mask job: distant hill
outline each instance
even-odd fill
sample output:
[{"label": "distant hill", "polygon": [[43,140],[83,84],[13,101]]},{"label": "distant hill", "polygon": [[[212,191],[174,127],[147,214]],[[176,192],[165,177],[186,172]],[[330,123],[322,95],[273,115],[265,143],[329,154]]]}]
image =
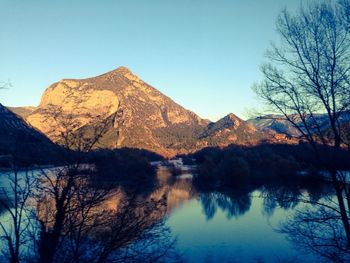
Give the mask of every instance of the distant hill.
[{"label": "distant hill", "polygon": [[53,119],[52,109],[59,109],[62,116],[73,117],[77,124],[76,130],[94,126],[103,120],[109,119],[111,123],[107,131],[101,139],[99,147],[106,148],[116,148],[125,147],[146,149],[169,157],[174,155],[192,152],[207,146],[223,146],[231,143],[240,144],[253,144],[266,137],[261,131],[257,131],[252,125],[231,114],[216,122],[212,123],[199,117],[194,113],[184,108],[142,80],[125,67],[121,67],[99,76],[85,79],[65,79],[53,84],[45,91],[37,108],[28,110],[20,109],[14,109],[20,114],[33,126],[54,140],[61,128]]},{"label": "distant hill", "polygon": [[[280,115],[267,115],[263,116],[260,116],[253,119],[247,121],[252,124],[258,130],[264,132],[270,132],[278,134],[284,134],[288,136],[297,138],[301,136],[301,132],[282,116]],[[315,118],[318,125],[323,132],[329,132],[330,126],[327,115],[325,114],[316,114]],[[346,130],[350,123],[350,112],[342,112],[339,122]],[[297,124],[301,124],[301,120],[298,121],[298,117],[296,116],[292,118],[295,119]]]},{"label": "distant hill", "polygon": [[248,122],[252,124],[256,129],[263,132],[266,132],[273,131],[271,132],[283,134],[294,137],[298,137],[301,135],[300,131],[296,128],[288,121],[280,115],[264,115],[266,116],[262,116],[252,119],[248,120]]}]

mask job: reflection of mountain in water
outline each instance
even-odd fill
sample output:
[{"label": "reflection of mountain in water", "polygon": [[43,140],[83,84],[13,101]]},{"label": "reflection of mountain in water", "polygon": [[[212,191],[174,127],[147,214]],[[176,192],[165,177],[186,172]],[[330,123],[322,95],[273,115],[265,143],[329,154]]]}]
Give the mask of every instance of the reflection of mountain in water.
[{"label": "reflection of mountain in water", "polygon": [[197,194],[194,188],[190,179],[176,179],[172,174],[170,170],[166,167],[161,166],[157,169],[158,187],[151,195],[151,198],[159,199],[161,196],[165,196],[167,201],[167,211],[168,213],[172,211],[176,208],[180,206],[185,202],[195,197]]}]

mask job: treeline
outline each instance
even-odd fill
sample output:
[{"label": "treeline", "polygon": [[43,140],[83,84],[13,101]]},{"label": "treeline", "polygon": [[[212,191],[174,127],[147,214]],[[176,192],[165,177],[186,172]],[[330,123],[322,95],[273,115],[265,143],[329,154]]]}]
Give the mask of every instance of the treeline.
[{"label": "treeline", "polygon": [[270,180],[278,181],[299,179],[302,177],[308,177],[317,176],[319,172],[325,170],[330,163],[340,170],[350,169],[350,164],[348,161],[350,157],[350,153],[346,150],[336,153],[330,148],[319,146],[321,158],[314,155],[312,150],[308,144],[301,143],[297,145],[269,144],[263,144],[255,146],[244,146],[232,145],[224,149],[216,148],[205,148],[190,156],[196,159],[199,166],[197,175],[195,177],[195,181],[197,185],[224,186],[230,186],[241,185],[247,183],[264,183]]}]

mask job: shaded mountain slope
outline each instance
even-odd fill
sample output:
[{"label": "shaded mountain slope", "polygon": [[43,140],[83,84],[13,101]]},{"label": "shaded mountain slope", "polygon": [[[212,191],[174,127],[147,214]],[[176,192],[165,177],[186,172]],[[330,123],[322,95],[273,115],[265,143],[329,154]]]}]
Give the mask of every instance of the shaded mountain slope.
[{"label": "shaded mountain slope", "polygon": [[58,148],[46,136],[29,125],[19,116],[14,113],[4,106],[0,104],[0,160],[4,163],[4,159],[10,160],[15,160],[20,164],[39,164],[50,160],[50,158]]}]

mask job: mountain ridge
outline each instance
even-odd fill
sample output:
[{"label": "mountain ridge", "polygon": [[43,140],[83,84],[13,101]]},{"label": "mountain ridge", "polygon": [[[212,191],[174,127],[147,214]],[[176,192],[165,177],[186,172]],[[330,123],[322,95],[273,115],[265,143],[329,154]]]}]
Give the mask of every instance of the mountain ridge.
[{"label": "mountain ridge", "polygon": [[63,79],[49,86],[42,95],[39,106],[25,116],[26,121],[31,125],[42,132],[55,141],[55,134],[59,133],[63,126],[54,122],[54,114],[49,111],[53,109],[60,112],[67,119],[72,117],[76,123],[76,129],[82,129],[87,126],[91,127],[97,124],[98,120],[113,119],[110,127],[101,139],[99,147],[112,149],[123,147],[140,148],[153,151],[167,157],[193,152],[207,146],[216,146],[223,147],[233,143],[238,144],[255,144],[262,140],[267,139],[263,133],[257,130],[254,126],[231,113],[216,122],[210,122],[200,117],[193,112],[181,106],[152,86],[142,80],[126,67],[119,68],[97,76],[83,79]]}]

